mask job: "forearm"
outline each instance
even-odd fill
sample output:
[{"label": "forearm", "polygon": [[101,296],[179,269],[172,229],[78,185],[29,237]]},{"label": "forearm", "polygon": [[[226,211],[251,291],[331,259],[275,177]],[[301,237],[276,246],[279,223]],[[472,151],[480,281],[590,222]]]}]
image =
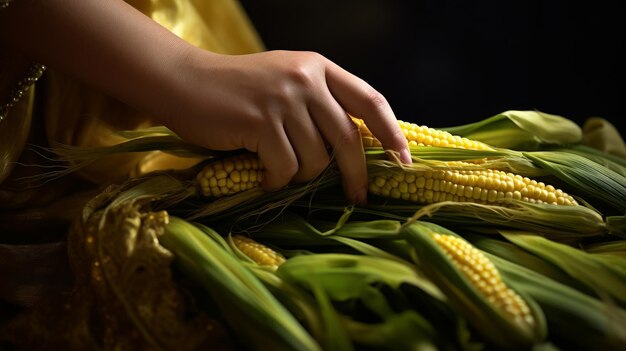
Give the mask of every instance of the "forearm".
[{"label": "forearm", "polygon": [[168,95],[166,89],[173,83],[171,70],[175,68],[188,48],[188,44],[121,0],[18,0],[0,12],[0,40],[38,61],[95,87],[137,108],[156,114],[165,113],[163,98]]}]

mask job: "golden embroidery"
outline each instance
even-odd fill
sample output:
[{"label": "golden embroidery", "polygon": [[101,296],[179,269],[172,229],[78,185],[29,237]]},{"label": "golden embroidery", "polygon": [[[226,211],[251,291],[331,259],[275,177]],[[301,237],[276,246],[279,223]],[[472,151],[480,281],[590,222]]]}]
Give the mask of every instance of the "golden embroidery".
[{"label": "golden embroidery", "polygon": [[[16,87],[8,97],[8,98],[4,104],[0,105],[0,124],[7,115],[9,111],[21,98],[26,92],[42,75],[46,68],[44,65],[38,64],[32,64],[30,67],[26,76],[18,82]],[[0,9],[6,7],[11,0],[0,0]]]}]

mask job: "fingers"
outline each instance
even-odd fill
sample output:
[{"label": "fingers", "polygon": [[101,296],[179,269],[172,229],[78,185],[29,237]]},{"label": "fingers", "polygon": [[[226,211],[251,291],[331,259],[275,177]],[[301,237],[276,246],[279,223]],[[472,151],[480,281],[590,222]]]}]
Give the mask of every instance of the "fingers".
[{"label": "fingers", "polygon": [[316,177],[329,165],[330,161],[329,155],[323,139],[319,132],[317,127],[311,118],[306,108],[302,113],[298,114],[296,118],[292,118],[285,121],[285,129],[298,160],[299,168],[292,180],[297,183],[308,181]]},{"label": "fingers", "polygon": [[313,117],[319,129],[333,149],[334,155],[341,173],[343,184],[343,188],[349,201],[359,204],[365,204],[367,196],[367,192],[368,182],[364,152],[359,131],[341,106],[340,106],[328,90],[320,94],[319,98],[312,101],[310,109]]},{"label": "fingers", "polygon": [[286,186],[297,172],[299,167],[298,160],[289,140],[281,124],[273,124],[269,132],[264,137],[264,141],[259,143],[257,152],[264,167],[264,172],[262,186],[265,191],[274,191]]},{"label": "fingers", "polygon": [[398,153],[402,162],[408,164],[412,163],[411,158],[406,139],[399,126],[391,108],[383,95],[378,92],[363,80],[353,75],[330,61],[328,61],[326,72],[326,77],[328,86],[332,94],[342,107],[351,114],[363,119],[370,130],[382,144],[384,148]]}]

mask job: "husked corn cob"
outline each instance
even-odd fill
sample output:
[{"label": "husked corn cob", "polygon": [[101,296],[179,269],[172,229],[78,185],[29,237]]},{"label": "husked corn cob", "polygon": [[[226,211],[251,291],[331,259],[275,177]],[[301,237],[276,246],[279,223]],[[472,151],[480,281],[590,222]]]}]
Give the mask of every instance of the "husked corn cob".
[{"label": "husked corn cob", "polygon": [[375,176],[370,180],[369,191],[377,195],[421,203],[432,203],[446,201],[483,203],[484,204],[494,204],[508,199],[512,199],[541,204],[578,205],[573,197],[554,187],[522,176],[497,170],[487,169],[483,170],[450,170],[410,171],[394,170]]},{"label": "husked corn cob", "polygon": [[493,305],[507,315],[518,324],[524,327],[532,327],[535,322],[528,306],[524,300],[514,291],[507,286],[502,280],[498,271],[491,261],[480,251],[464,240],[451,235],[439,234],[434,234],[433,239],[437,244],[445,253],[457,268],[462,271],[464,275],[479,292]]},{"label": "husked corn cob", "polygon": [[[417,171],[389,170],[370,179],[369,192],[378,195],[421,203],[432,203],[444,201],[469,202],[488,204],[496,204],[508,199],[512,199],[541,204],[578,205],[574,198],[561,190],[531,179],[503,171],[487,169],[481,170],[450,170]],[[260,185],[262,178],[262,165],[255,154],[249,153],[209,163],[197,176],[198,183],[204,196],[218,197],[231,195]],[[448,164],[453,167],[463,165],[463,161],[453,161]]]},{"label": "husked corn cob", "polygon": [[[230,195],[259,186],[262,180],[263,168],[256,154],[250,153],[236,156],[222,160],[215,161],[208,164],[197,174],[197,181],[204,196],[219,197]],[[484,150],[492,149],[488,145],[450,134],[450,133],[402,121],[397,121],[408,141],[409,145],[434,146],[469,149]],[[361,119],[351,118],[359,128],[364,146],[381,146],[380,142],[374,137]]]},{"label": "husked corn cob", "polygon": [[[433,146],[480,150],[492,150],[492,148],[486,144],[458,136],[453,135],[448,132],[438,130],[403,121],[397,121],[410,146]],[[363,120],[353,117],[352,119],[359,129],[362,138],[362,142],[365,147],[381,147],[380,141],[374,137],[365,124]]]},{"label": "husked corn cob", "polygon": [[246,153],[222,160],[215,161],[208,164],[198,173],[196,178],[204,196],[220,197],[234,194],[243,191],[257,187],[261,184],[263,172],[261,163],[256,154],[250,153]]},{"label": "husked corn cob", "polygon": [[262,266],[278,266],[285,262],[285,258],[281,254],[262,244],[242,235],[236,235],[231,238],[237,248],[256,263]]}]

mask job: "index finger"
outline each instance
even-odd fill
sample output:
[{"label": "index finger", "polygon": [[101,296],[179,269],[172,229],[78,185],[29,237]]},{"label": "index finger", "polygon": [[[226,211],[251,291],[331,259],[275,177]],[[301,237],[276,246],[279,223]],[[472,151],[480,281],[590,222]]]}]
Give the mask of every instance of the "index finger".
[{"label": "index finger", "polygon": [[377,91],[367,83],[361,79],[348,72],[329,60],[326,69],[326,78],[327,84],[332,94],[344,109],[349,113],[364,120],[368,128],[372,133],[381,143],[384,149],[397,152],[402,162],[408,164],[412,163],[411,156],[406,139],[390,106],[384,96]]}]

